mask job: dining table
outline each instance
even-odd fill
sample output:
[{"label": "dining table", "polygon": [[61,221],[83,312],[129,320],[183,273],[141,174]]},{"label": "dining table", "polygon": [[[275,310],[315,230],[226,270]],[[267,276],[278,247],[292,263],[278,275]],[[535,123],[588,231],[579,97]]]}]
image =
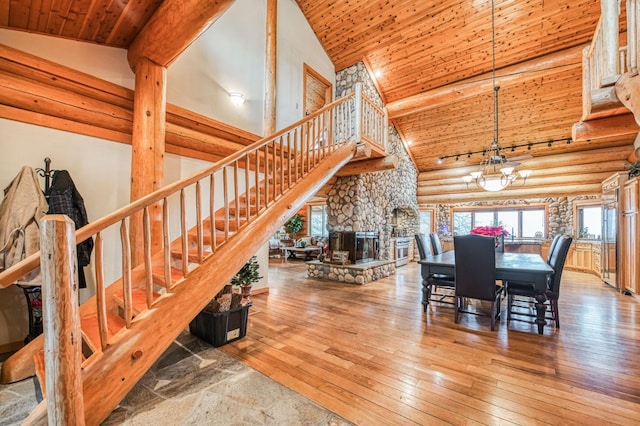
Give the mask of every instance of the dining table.
[{"label": "dining table", "polygon": [[[547,296],[546,295],[548,279],[554,272],[553,268],[538,254],[524,253],[506,253],[497,251],[495,254],[496,280],[508,281],[527,282],[533,285],[535,289],[535,299],[536,317],[535,321],[539,334],[543,334],[546,323],[545,317]],[[422,287],[429,285],[428,278],[433,274],[455,275],[455,254],[453,249],[437,255],[427,256],[417,262],[421,265]]]}]

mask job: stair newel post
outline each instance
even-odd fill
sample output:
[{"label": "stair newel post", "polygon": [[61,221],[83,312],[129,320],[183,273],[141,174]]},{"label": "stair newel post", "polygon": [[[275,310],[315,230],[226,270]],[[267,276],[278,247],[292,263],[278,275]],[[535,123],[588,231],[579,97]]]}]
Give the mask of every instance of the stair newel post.
[{"label": "stair newel post", "polygon": [[73,221],[64,215],[46,215],[41,222],[41,264],[43,280],[42,291],[43,298],[45,367],[48,420],[49,425],[69,424],[84,425],[83,384],[81,370],[81,336],[78,306],[78,284],[76,258],[75,225]]},{"label": "stair newel post", "polygon": [[359,143],[361,140],[363,120],[362,115],[362,88],[363,86],[361,82],[357,82],[355,86],[355,132],[354,136],[356,143]]}]

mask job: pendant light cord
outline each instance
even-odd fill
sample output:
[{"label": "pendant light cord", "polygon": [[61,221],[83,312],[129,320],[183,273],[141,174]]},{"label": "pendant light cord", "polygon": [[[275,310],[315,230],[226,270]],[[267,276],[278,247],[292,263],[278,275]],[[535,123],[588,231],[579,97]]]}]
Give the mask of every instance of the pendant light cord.
[{"label": "pendant light cord", "polygon": [[500,155],[500,152],[498,140],[498,133],[499,129],[498,124],[498,94],[499,86],[496,85],[496,53],[495,30],[495,9],[494,0],[492,0],[491,3],[492,29],[492,77],[494,96],[494,131],[495,153],[496,155]]}]

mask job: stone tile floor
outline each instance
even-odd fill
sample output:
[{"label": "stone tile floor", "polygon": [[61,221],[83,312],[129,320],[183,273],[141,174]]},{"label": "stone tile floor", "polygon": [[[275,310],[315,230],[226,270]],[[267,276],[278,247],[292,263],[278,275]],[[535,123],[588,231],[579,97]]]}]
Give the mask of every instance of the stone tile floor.
[{"label": "stone tile floor", "polygon": [[[179,337],[139,382],[105,421],[103,425],[309,425],[347,426],[351,423],[225,354],[203,341],[184,332]],[[36,405],[41,396],[35,379],[31,378],[14,384],[0,385],[0,425],[18,425]]]}]

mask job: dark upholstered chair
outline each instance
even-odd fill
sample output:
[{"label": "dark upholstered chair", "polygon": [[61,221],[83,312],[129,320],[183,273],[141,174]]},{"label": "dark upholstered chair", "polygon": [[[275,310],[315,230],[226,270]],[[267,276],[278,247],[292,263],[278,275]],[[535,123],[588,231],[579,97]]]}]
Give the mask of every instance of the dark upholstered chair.
[{"label": "dark upholstered chair", "polygon": [[558,242],[562,237],[562,235],[561,234],[557,234],[553,239],[550,245],[550,246],[547,258],[547,263],[550,263],[553,252]]},{"label": "dark upholstered chair", "polygon": [[478,235],[465,235],[463,236],[454,236],[455,264],[455,288],[456,302],[455,322],[459,323],[459,312],[467,312],[462,310],[463,299],[468,298],[482,300],[491,302],[491,331],[495,330],[495,321],[500,315],[500,300],[502,292],[502,287],[496,284],[495,249],[495,238]]},{"label": "dark upholstered chair", "polygon": [[[449,301],[450,298],[456,298],[451,291],[448,293],[438,293],[438,287],[450,288],[452,291],[455,286],[454,277],[450,275],[438,274],[431,274],[425,281],[423,277],[422,290],[423,294],[422,303],[425,312],[430,301],[434,301],[451,304],[454,304],[454,301]],[[424,233],[415,234],[416,245],[421,259],[431,255],[431,250],[430,245]]]},{"label": "dark upholstered chair", "polygon": [[431,252],[435,255],[442,254],[443,250],[441,242],[437,233],[433,232],[429,234],[429,238],[431,243]]},{"label": "dark upholstered chair", "polygon": [[[554,270],[547,284],[546,296],[548,300],[550,309],[550,315],[546,318],[555,321],[556,328],[560,328],[558,309],[558,303],[562,273],[569,249],[573,238],[565,236],[561,236],[554,239],[555,245],[549,254],[549,264]],[[532,317],[537,316],[532,312],[523,312],[520,308],[524,307],[531,308],[535,302],[535,289],[532,283],[528,283],[507,281],[505,284],[508,296],[508,306],[507,321],[511,320],[513,315],[520,315]]]}]

